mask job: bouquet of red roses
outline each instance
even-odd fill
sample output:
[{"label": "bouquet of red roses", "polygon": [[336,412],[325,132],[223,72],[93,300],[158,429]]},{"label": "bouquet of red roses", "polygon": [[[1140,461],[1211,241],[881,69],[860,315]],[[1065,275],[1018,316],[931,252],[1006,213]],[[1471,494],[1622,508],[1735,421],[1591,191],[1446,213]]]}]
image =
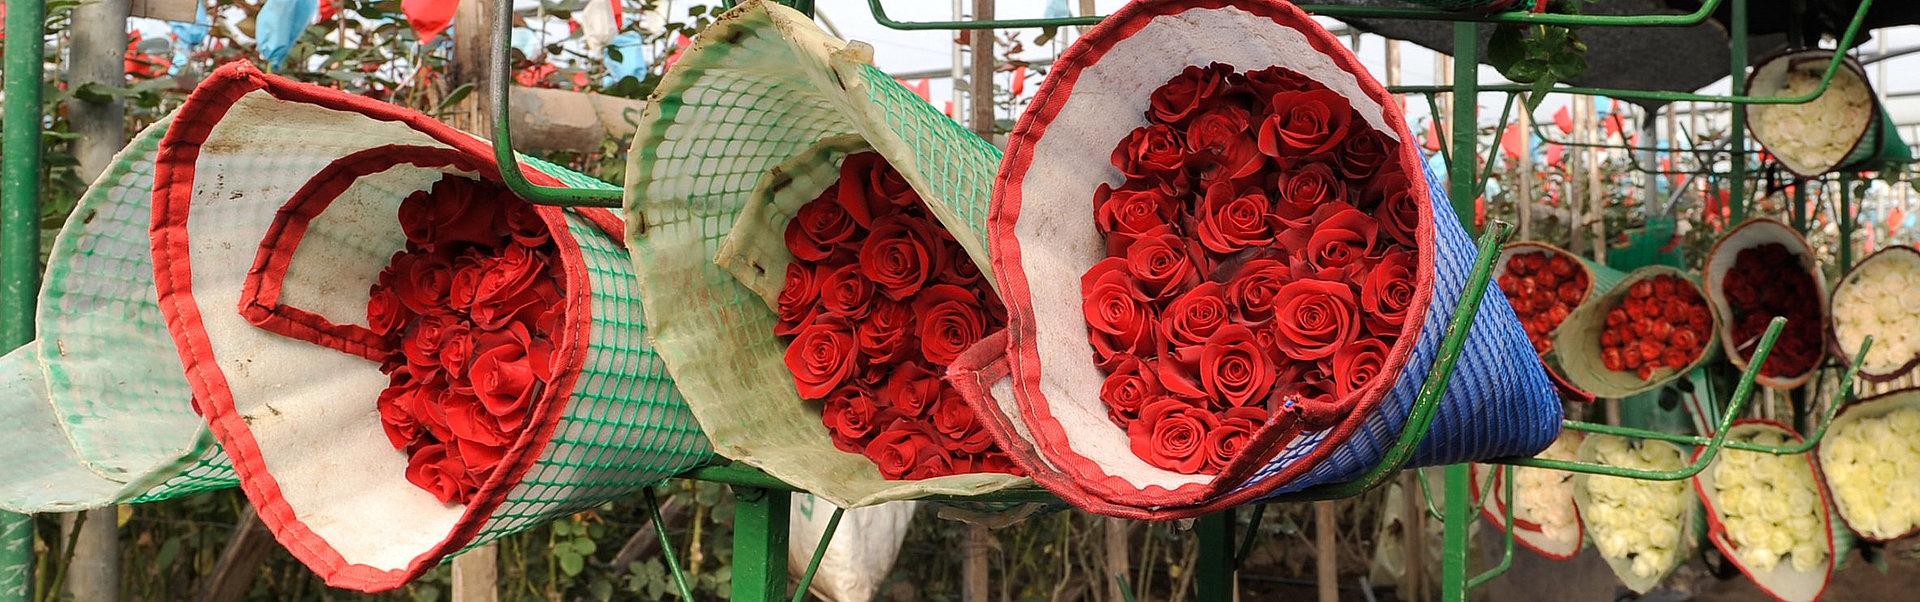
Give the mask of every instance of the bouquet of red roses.
[{"label": "bouquet of red roses", "polygon": [[[337,587],[379,591],[399,587],[454,552],[604,503],[710,460],[711,448],[653,352],[621,240],[625,226],[607,210],[534,207],[503,188],[489,145],[410,110],[267,75],[242,62],[217,69],[187,100],[156,155],[151,242],[160,309],[192,384],[195,404],[226,452],[263,521],[295,556]],[[542,186],[606,186],[559,167],[515,166]]]},{"label": "bouquet of red roses", "polygon": [[959,352],[1002,326],[1006,318],[987,259],[983,225],[999,152],[876,68],[870,47],[833,38],[806,15],[779,4],[755,0],[720,14],[662,80],[637,127],[628,174],[625,213],[635,228],[627,240],[655,342],[686,399],[720,453],[844,508],[936,495],[972,495],[1031,483],[1001,450],[978,416],[942,377]]},{"label": "bouquet of red roses", "polygon": [[[949,376],[1033,478],[1076,505],[1104,514],[1159,518],[1192,516],[1283,491],[1352,478],[1373,465],[1398,434],[1461,292],[1474,250],[1416,151],[1395,104],[1336,39],[1289,4],[1257,0],[1197,4],[1167,0],[1134,2],[1079,39],[1056,64],[1010,138],[987,227],[993,270],[1009,312],[1007,336],[988,338],[960,358]],[[1467,351],[1479,374],[1454,380],[1442,432],[1481,443],[1476,450],[1425,448],[1415,463],[1471,460],[1476,454],[1529,455],[1548,445],[1558,433],[1559,403],[1508,304],[1481,304]]]},{"label": "bouquet of red roses", "polygon": [[1543,357],[1553,351],[1551,335],[1567,317],[1597,289],[1594,269],[1569,253],[1556,247],[1534,242],[1521,242],[1508,245],[1495,267],[1495,282],[1511,303],[1536,351]]},{"label": "bouquet of red roses", "polygon": [[1810,247],[1799,233],[1780,221],[1754,218],[1728,231],[1709,252],[1705,267],[1706,289],[1710,302],[1725,320],[1717,333],[1733,364],[1744,369],[1773,316],[1785,317],[1788,321],[1755,382],[1773,388],[1793,388],[1805,383],[1826,353],[1826,286]]},{"label": "bouquet of red roses", "polygon": [[1680,270],[1665,266],[1649,266],[1630,273],[1611,289],[1576,309],[1555,333],[1556,356],[1571,385],[1604,398],[1619,398],[1655,389],[1682,376],[1707,360],[1717,347],[1714,335],[1720,321],[1698,284]]}]

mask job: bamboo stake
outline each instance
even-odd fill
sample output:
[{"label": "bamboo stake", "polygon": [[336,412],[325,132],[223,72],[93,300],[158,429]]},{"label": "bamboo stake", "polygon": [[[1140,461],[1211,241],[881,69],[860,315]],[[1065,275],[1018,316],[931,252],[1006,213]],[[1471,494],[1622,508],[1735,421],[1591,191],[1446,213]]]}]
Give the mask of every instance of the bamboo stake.
[{"label": "bamboo stake", "polygon": [[1518,240],[1532,240],[1532,214],[1534,175],[1531,146],[1532,138],[1532,112],[1525,108],[1529,99],[1524,96],[1516,100],[1520,105],[1517,120],[1520,150],[1517,162],[1518,180],[1516,195],[1518,230]]},{"label": "bamboo stake", "polygon": [[1338,588],[1335,523],[1337,519],[1333,500],[1314,502],[1317,546],[1316,563],[1319,602],[1338,602],[1339,598]]},{"label": "bamboo stake", "polygon": [[452,588],[451,597],[454,602],[495,602],[499,599],[497,581],[497,569],[498,551],[497,544],[491,543],[474,549],[454,558],[452,565]]},{"label": "bamboo stake", "polygon": [[[1590,217],[1593,229],[1593,257],[1596,262],[1605,265],[1608,241],[1604,208],[1605,191],[1601,178],[1600,165],[1604,158],[1603,150],[1589,146],[1590,158],[1587,164],[1587,192],[1590,205]],[[1596,101],[1592,96],[1576,102],[1585,106],[1584,139],[1591,144],[1597,144],[1602,141],[1599,133]]]}]

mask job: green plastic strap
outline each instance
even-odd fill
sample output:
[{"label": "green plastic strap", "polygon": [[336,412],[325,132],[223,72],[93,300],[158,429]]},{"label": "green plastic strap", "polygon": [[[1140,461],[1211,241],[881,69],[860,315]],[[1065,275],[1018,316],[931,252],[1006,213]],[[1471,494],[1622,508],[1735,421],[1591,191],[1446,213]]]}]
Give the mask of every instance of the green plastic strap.
[{"label": "green plastic strap", "polygon": [[676,550],[667,534],[667,527],[662,517],[654,488],[648,487],[643,490],[644,499],[650,518],[654,524],[663,557],[667,565],[668,570],[682,599],[688,601],[695,600],[688,583],[687,576],[679,563]]},{"label": "green plastic strap", "polygon": [[[1707,19],[1724,0],[1708,0],[1696,12],[1679,15],[1583,15],[1540,13],[1517,11],[1479,14],[1455,12],[1446,10],[1375,6],[1329,5],[1298,5],[1301,10],[1317,15],[1339,18],[1362,18],[1528,24],[1536,25],[1648,27],[1686,27],[1696,25]],[[963,21],[897,21],[888,16],[881,0],[868,0],[869,8],[878,23],[888,28],[900,30],[1009,29],[1091,25],[1099,23],[1106,16],[1084,16],[1052,18]]]},{"label": "green plastic strap", "polygon": [[800,580],[793,598],[793,602],[803,602],[807,595],[810,586],[834,536],[845,512],[845,508],[835,507],[835,508],[810,560],[808,566]]}]

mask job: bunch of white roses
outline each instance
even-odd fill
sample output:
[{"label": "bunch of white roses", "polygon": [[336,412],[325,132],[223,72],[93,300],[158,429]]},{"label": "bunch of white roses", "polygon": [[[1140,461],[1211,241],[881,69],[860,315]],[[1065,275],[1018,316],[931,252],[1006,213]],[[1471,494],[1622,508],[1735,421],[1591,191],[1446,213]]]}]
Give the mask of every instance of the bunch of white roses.
[{"label": "bunch of white roses", "polygon": [[[1853,148],[1872,116],[1872,92],[1852,70],[1843,67],[1836,74],[1826,92],[1808,103],[1759,105],[1754,107],[1755,117],[1754,128],[1771,153],[1820,171],[1832,168]],[[1787,67],[1786,87],[1776,93],[1786,96],[1804,96],[1818,89],[1827,65],[1826,60]]]},{"label": "bunch of white roses", "polygon": [[[1805,454],[1781,455],[1724,448],[1712,467],[1712,500],[1740,562],[1753,570],[1768,571],[1789,557],[1794,571],[1811,572],[1822,566],[1828,554],[1826,536],[1818,511],[1821,505],[1817,481]],[[1767,446],[1782,446],[1790,442],[1786,436],[1774,429],[1730,435],[1735,440],[1744,440]]]},{"label": "bunch of white roses", "polygon": [[[1673,567],[1681,551],[1686,508],[1691,502],[1688,484],[1685,480],[1657,481],[1595,475],[1587,479],[1588,505],[1580,508],[1590,535],[1603,556],[1614,559],[1629,559],[1635,576],[1650,578],[1658,576]],[[1680,449],[1666,442],[1644,441],[1635,446],[1622,437],[1597,435],[1591,437],[1596,453],[1594,460],[1603,465],[1648,470],[1677,470],[1685,464]]]},{"label": "bunch of white roses", "polygon": [[1920,296],[1913,293],[1920,284],[1920,254],[1900,251],[1880,253],[1863,263],[1834,289],[1833,314],[1835,334],[1842,350],[1850,354],[1858,349],[1865,336],[1872,335],[1875,341],[1860,369],[1873,374],[1888,374],[1920,354]]},{"label": "bunch of white roses", "polygon": [[[1573,499],[1572,473],[1558,470],[1517,466],[1513,470],[1515,502],[1513,506],[1516,520],[1525,520],[1537,525],[1541,533],[1551,540],[1570,542],[1577,539],[1578,515]],[[1577,449],[1581,440],[1576,431],[1563,431],[1561,437],[1535,457],[1572,462],[1577,459]]]},{"label": "bunch of white roses", "polygon": [[1836,424],[1826,436],[1819,453],[1823,469],[1839,510],[1855,530],[1875,539],[1890,539],[1903,535],[1920,523],[1920,408],[1905,407],[1881,416]]}]

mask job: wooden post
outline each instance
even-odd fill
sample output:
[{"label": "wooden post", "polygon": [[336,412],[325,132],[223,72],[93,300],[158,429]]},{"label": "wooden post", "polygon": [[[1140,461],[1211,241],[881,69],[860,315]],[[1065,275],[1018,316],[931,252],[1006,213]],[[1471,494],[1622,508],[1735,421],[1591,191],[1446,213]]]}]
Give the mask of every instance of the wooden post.
[{"label": "wooden post", "polygon": [[[978,135],[992,144],[995,136],[994,117],[994,90],[993,79],[996,63],[993,29],[977,29],[970,32],[970,44],[971,66],[969,72],[969,93],[970,127]],[[974,0],[973,19],[977,21],[994,19],[994,0]]]},{"label": "wooden post", "polygon": [[1335,502],[1331,501],[1314,502],[1316,531],[1316,565],[1319,602],[1339,602],[1337,569],[1336,522]]},{"label": "wooden post", "polygon": [[[1605,156],[1605,150],[1595,147],[1588,147],[1591,155],[1587,165],[1587,190],[1590,208],[1594,242],[1593,256],[1597,263],[1604,265],[1609,241],[1607,236],[1604,207],[1606,190],[1601,178],[1601,164]],[[1586,108],[1585,114],[1584,135],[1587,142],[1597,144],[1603,141],[1600,132],[1596,101],[1594,97],[1589,96],[1575,102]]]},{"label": "wooden post", "polygon": [[453,559],[452,566],[452,590],[451,594],[453,602],[494,602],[498,601],[497,570],[498,547],[494,542],[467,552]]},{"label": "wooden post", "polygon": [[1526,108],[1529,99],[1523,95],[1518,101],[1521,105],[1517,117],[1520,151],[1517,161],[1518,179],[1515,197],[1517,209],[1518,233],[1519,240],[1532,240],[1531,230],[1534,178],[1534,171],[1531,148],[1532,136],[1532,111]]},{"label": "wooden post", "polygon": [[229,602],[241,600],[252,588],[252,583],[266,557],[273,552],[277,544],[272,534],[258,518],[254,508],[249,504],[240,517],[233,534],[218,559],[209,579],[199,589],[198,601],[203,602]]},{"label": "wooden post", "polygon": [[1130,577],[1130,552],[1129,524],[1126,519],[1108,517],[1102,519],[1105,530],[1105,572],[1104,579],[1108,593],[1107,599],[1118,602],[1125,599],[1120,580]]},{"label": "wooden post", "polygon": [[453,57],[449,62],[447,73],[449,89],[471,82],[475,87],[474,91],[458,104],[465,110],[448,120],[456,127],[482,137],[490,137],[492,127],[490,99],[487,93],[489,83],[488,70],[495,40],[492,25],[494,0],[459,0],[455,15],[456,26],[453,30]]},{"label": "wooden post", "polygon": [[[130,10],[129,0],[97,0],[78,4],[74,9],[68,78],[74,88],[90,84],[118,88],[126,86],[125,53],[129,41],[126,28]],[[118,538],[118,508],[110,507],[87,511],[84,522],[66,516],[65,524],[68,529],[79,526],[65,588],[77,600],[111,602],[119,599],[120,548]],[[76,98],[67,103],[69,122],[76,136],[72,146],[82,180],[91,181],[104,171],[127,141],[123,102],[116,96],[103,103]]]}]

